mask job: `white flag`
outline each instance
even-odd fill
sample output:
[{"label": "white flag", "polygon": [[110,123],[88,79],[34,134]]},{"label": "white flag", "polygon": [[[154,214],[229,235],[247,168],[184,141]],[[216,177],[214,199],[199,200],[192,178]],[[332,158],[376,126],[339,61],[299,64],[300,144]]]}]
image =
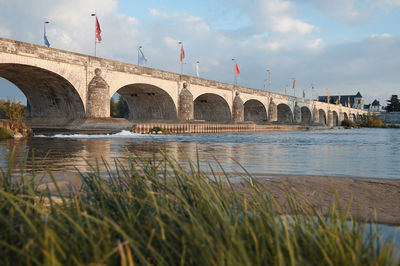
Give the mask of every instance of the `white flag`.
[{"label": "white flag", "polygon": [[196,69],[196,74],[198,78],[199,76],[199,62],[197,62],[195,67]]}]

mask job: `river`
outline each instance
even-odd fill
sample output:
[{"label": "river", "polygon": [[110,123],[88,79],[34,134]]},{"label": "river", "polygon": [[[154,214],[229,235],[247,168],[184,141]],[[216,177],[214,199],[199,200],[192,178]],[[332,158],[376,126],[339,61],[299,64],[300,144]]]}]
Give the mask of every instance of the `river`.
[{"label": "river", "polygon": [[[196,149],[202,166],[216,166],[215,157],[227,171],[241,171],[239,163],[251,173],[292,174],[367,177],[396,179],[400,178],[399,170],[400,160],[400,129],[333,129],[333,130],[282,132],[237,133],[211,134],[155,135],[145,135],[123,132],[112,135],[85,135],[81,134],[67,135],[54,135],[50,136],[40,135],[28,139],[0,141],[0,167],[7,168],[7,155],[15,146],[16,152],[16,162],[22,165],[28,153],[29,154],[24,167],[29,171],[32,166],[32,156],[37,170],[49,168],[54,172],[73,172],[77,169],[84,171],[89,170],[88,164],[95,164],[97,160],[104,159],[110,163],[115,159],[139,154],[144,157],[152,156],[154,152],[163,147],[180,162],[186,164],[187,158],[196,161]],[[182,150],[186,152],[187,156],[183,155]]]}]

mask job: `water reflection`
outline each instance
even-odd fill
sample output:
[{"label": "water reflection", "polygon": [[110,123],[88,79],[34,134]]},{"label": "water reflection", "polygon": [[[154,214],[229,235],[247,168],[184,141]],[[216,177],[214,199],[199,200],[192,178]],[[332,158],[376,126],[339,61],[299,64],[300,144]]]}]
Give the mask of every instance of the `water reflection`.
[{"label": "water reflection", "polygon": [[313,131],[301,132],[277,132],[225,134],[159,135],[155,136],[132,134],[127,134],[108,136],[76,136],[67,138],[59,136],[50,138],[36,137],[29,139],[16,141],[12,140],[0,142],[1,167],[6,168],[7,153],[15,147],[17,161],[21,164],[28,153],[26,165],[28,169],[32,167],[33,156],[36,166],[42,169],[49,167],[54,171],[65,172],[90,170],[87,163],[94,165],[103,158],[110,163],[127,155],[133,156],[150,157],[161,148],[165,147],[169,155],[175,157],[179,162],[186,163],[188,159],[196,161],[197,149],[201,166],[207,166],[208,162],[215,166],[214,157],[229,171],[241,171],[239,163],[252,173],[276,173],[330,175],[347,175],[365,177],[399,178],[397,167],[400,163],[399,149],[400,145],[400,130],[394,129],[360,129],[354,130]]}]

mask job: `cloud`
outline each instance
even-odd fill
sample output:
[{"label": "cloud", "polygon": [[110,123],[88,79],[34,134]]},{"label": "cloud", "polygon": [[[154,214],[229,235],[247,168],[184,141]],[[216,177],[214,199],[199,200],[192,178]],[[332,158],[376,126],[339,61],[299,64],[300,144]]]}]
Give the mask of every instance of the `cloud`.
[{"label": "cloud", "polygon": [[[185,74],[195,75],[194,63],[199,60],[201,76],[205,78],[225,82],[233,82],[233,71],[232,58],[237,58],[241,72],[238,84],[255,88],[262,88],[266,69],[271,70],[273,83],[271,85],[271,91],[282,92],[292,77],[296,77],[296,84],[300,89],[309,88],[311,83],[315,84],[320,94],[325,93],[327,87],[345,93],[353,93],[357,90],[376,95],[377,91],[383,101],[400,82],[396,71],[400,63],[400,59],[395,55],[400,54],[400,37],[390,32],[376,34],[372,32],[362,40],[345,43],[330,44],[327,39],[320,35],[320,25],[311,23],[301,16],[299,6],[304,3],[316,5],[325,13],[347,23],[358,23],[370,15],[368,8],[360,8],[355,1],[338,0],[342,7],[338,9],[326,0],[235,0],[231,3],[235,11],[230,11],[222,0],[218,0],[216,14],[220,14],[218,21],[228,12],[232,22],[237,14],[246,18],[246,22],[228,27],[220,27],[206,14],[185,12],[181,10],[166,10],[149,7],[141,19],[131,14],[125,14],[118,10],[118,0],[92,0],[52,1],[48,0],[26,1],[19,0],[13,1],[0,0],[0,36],[38,44],[43,44],[43,22],[48,19],[47,34],[52,47],[87,54],[94,54],[94,18],[89,15],[96,9],[102,29],[103,42],[97,46],[98,56],[130,63],[137,63],[137,48],[140,44],[148,60],[148,66],[168,71],[180,73],[179,48],[178,40],[184,42],[186,57]],[[382,6],[396,6],[398,1],[379,1]]]}]

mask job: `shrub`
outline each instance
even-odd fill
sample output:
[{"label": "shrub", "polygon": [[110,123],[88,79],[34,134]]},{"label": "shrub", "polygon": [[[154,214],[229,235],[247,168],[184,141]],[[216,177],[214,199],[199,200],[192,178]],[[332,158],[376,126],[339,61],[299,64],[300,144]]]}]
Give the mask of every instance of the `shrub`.
[{"label": "shrub", "polygon": [[346,128],[354,128],[356,126],[354,122],[352,120],[348,119],[344,119],[342,122],[342,126]]},{"label": "shrub", "polygon": [[0,140],[6,139],[11,137],[6,128],[0,127]]},{"label": "shrub", "polygon": [[359,127],[376,128],[387,128],[388,126],[374,113],[371,115],[369,112],[367,115],[363,115],[357,119],[357,122],[356,122]]}]

